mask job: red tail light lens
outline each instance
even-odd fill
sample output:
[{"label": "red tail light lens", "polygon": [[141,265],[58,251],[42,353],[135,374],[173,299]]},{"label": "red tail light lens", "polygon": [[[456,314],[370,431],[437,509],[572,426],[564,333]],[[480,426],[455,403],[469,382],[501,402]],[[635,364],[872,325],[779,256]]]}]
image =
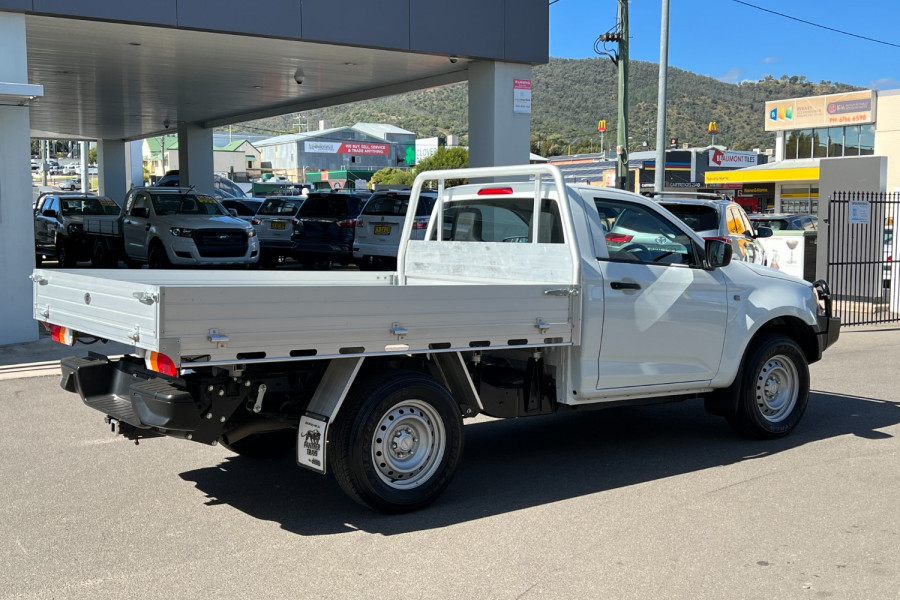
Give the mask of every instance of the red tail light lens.
[{"label": "red tail light lens", "polygon": [[357,219],[349,219],[345,220],[339,221],[337,223],[338,227],[343,228],[355,228],[357,225]]},{"label": "red tail light lens", "polygon": [[623,243],[630,242],[634,236],[620,233],[612,233],[607,233],[605,237],[607,242],[614,243]]},{"label": "red tail light lens", "polygon": [[145,357],[145,364],[147,368],[156,372],[177,378],[178,370],[173,360],[166,355],[155,352],[148,352]]},{"label": "red tail light lens", "polygon": [[256,218],[252,218],[250,221],[251,224],[255,226],[262,224],[260,220]]},{"label": "red tail light lens", "polygon": [[413,225],[413,229],[426,229],[428,225],[429,218],[415,218]]},{"label": "red tail light lens", "polygon": [[488,188],[483,188],[478,191],[478,195],[509,195],[513,193],[513,189],[510,187],[492,187]]},{"label": "red tail light lens", "polygon": [[68,328],[55,325],[51,325],[51,336],[54,341],[70,346],[74,345],[74,334],[72,330]]}]

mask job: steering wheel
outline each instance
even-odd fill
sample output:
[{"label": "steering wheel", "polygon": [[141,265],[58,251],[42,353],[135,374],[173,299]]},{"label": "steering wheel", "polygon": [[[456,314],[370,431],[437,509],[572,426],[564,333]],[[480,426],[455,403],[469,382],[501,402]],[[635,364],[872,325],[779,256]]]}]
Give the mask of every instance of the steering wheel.
[{"label": "steering wheel", "polygon": [[620,249],[619,251],[628,252],[634,255],[638,258],[643,261],[648,261],[652,254],[650,250],[645,246],[637,243],[633,243],[626,246]]}]

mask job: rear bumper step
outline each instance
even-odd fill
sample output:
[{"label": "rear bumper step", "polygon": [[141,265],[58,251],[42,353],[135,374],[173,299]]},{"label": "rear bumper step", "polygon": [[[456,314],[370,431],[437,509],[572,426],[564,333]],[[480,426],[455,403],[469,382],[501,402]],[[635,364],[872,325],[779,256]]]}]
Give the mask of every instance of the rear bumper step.
[{"label": "rear bumper step", "polygon": [[61,362],[62,377],[61,388],[79,394],[86,405],[116,420],[138,428],[155,428],[178,431],[194,431],[200,423],[203,410],[188,391],[178,386],[174,381],[158,377],[146,369],[138,359],[123,359],[112,363],[106,356],[92,354],[85,358],[75,357],[64,358]]}]

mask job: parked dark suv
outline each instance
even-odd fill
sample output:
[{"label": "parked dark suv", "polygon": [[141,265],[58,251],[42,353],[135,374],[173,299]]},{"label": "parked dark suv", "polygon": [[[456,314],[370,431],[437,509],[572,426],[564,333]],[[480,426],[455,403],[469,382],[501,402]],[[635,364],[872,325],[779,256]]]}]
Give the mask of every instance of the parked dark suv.
[{"label": "parked dark suv", "polygon": [[79,194],[46,194],[39,198],[34,210],[34,229],[36,264],[40,265],[44,257],[55,257],[61,267],[74,267],[78,260],[85,260],[91,257],[91,250],[83,233],[83,216],[88,215],[118,215],[120,207],[111,199],[90,194]]},{"label": "parked dark suv", "polygon": [[296,214],[296,221],[291,239],[291,256],[307,269],[328,269],[334,261],[345,266],[353,263],[353,245],[356,228],[356,220],[370,193],[316,193],[309,194]]}]

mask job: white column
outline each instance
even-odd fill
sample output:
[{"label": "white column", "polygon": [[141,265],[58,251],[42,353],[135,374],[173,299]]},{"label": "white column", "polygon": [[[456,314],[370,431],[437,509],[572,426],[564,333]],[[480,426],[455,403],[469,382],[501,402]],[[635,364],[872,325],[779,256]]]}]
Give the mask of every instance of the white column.
[{"label": "white column", "polygon": [[528,164],[530,156],[530,112],[514,112],[514,84],[516,79],[532,81],[532,68],[526,65],[496,62],[474,62],[469,65],[468,107],[469,121],[469,165],[475,167],[521,164]]},{"label": "white column", "polygon": [[193,186],[197,192],[213,195],[214,188],[213,130],[203,128],[195,124],[179,122],[178,127],[178,144],[179,182],[182,187]]},{"label": "white column", "polygon": [[89,147],[89,143],[84,141],[79,142],[80,146],[81,183],[81,188],[83,192],[90,192],[90,186],[89,161],[88,155]]},{"label": "white column", "polygon": [[140,139],[127,144],[126,149],[126,170],[128,187],[144,186],[143,160],[142,153],[143,142]]},{"label": "white column", "polygon": [[128,189],[126,174],[125,141],[113,139],[111,140],[98,140],[97,144],[99,189],[100,195],[108,197],[118,202],[122,201]]},{"label": "white column", "polygon": [[31,97],[43,95],[42,87],[27,84],[26,35],[24,15],[0,12],[0,113],[0,254],[3,258],[0,270],[0,308],[4,317],[0,320],[0,346],[38,340],[38,326],[32,316],[32,283],[28,278],[35,265],[32,204],[33,195],[30,173],[30,123],[28,103]]}]

